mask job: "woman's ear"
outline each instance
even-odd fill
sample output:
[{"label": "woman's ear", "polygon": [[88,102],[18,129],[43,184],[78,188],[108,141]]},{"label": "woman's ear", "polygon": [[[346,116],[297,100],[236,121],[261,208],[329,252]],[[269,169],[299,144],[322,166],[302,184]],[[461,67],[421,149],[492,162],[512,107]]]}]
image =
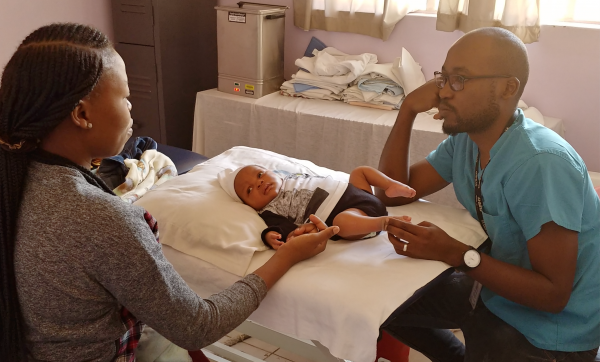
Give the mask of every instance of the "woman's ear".
[{"label": "woman's ear", "polygon": [[80,100],[76,106],[71,113],[71,121],[78,127],[85,129],[92,128],[88,126],[91,125],[87,116],[87,107],[90,105],[84,100]]},{"label": "woman's ear", "polygon": [[514,97],[517,95],[520,88],[520,82],[518,78],[514,77],[510,77],[506,82],[506,85],[503,93],[502,96],[504,99],[509,99]]}]

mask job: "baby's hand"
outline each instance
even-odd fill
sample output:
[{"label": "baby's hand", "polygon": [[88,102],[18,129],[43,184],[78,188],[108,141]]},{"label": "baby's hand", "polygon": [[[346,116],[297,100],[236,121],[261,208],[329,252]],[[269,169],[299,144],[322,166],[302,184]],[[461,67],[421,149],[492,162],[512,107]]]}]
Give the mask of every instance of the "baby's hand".
[{"label": "baby's hand", "polygon": [[385,195],[391,198],[396,197],[404,197],[411,198],[416,195],[416,191],[412,188],[404,184],[394,180],[391,180],[390,184],[385,190]]},{"label": "baby's hand", "polygon": [[[288,236],[286,242],[297,236],[298,236],[311,233],[318,233],[319,231],[318,227],[312,222],[309,222],[300,226],[288,234]],[[311,218],[316,218],[316,216],[312,215],[308,218],[312,221],[313,219]]]},{"label": "baby's hand", "polygon": [[268,244],[275,250],[277,250],[280,246],[284,244],[283,242],[279,240],[281,238],[281,234],[278,233],[274,231],[269,231],[265,236],[265,238]]}]

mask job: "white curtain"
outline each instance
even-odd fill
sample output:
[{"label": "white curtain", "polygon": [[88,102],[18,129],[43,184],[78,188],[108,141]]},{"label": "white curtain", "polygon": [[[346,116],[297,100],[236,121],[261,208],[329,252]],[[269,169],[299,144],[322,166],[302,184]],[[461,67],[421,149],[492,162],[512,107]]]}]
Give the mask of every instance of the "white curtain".
[{"label": "white curtain", "polygon": [[294,0],[294,21],[295,25],[305,30],[318,29],[332,31],[357,33],[387,40],[395,25],[409,12],[419,9],[419,3],[423,3],[423,0]]},{"label": "white curtain", "polygon": [[531,43],[538,40],[540,31],[540,11],[539,0],[440,0],[438,10],[436,28],[438,30],[451,32],[455,30],[466,32],[483,27],[499,27],[504,28],[514,33],[525,43]]},{"label": "white curtain", "polygon": [[558,22],[583,22],[600,23],[600,0],[294,0],[294,19],[295,25],[305,30],[318,29],[334,31],[357,33],[387,40],[395,25],[399,21],[408,13],[414,11],[437,12],[437,29],[450,32],[458,29],[466,32],[480,27],[495,26],[505,28],[513,32],[526,43],[537,42],[540,32],[540,24],[550,24]]}]

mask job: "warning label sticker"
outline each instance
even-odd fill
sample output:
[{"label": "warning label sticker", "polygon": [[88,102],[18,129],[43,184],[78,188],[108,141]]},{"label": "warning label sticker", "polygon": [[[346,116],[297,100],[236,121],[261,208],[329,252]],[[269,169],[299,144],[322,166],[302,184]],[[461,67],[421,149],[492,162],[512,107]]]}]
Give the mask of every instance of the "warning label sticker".
[{"label": "warning label sticker", "polygon": [[252,90],[245,90],[245,94],[252,95],[254,95],[254,91]]},{"label": "warning label sticker", "polygon": [[246,23],[246,13],[232,12],[228,12],[228,18],[229,22]]}]

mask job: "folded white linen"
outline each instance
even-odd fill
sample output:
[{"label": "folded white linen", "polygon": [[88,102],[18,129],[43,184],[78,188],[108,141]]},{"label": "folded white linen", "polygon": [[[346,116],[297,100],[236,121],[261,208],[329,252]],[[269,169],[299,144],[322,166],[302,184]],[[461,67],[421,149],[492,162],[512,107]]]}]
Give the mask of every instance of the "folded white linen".
[{"label": "folded white linen", "polygon": [[328,47],[321,51],[313,50],[313,57],[304,57],[296,60],[295,64],[299,67],[304,69],[314,75],[328,77],[351,75],[355,78],[362,73],[367,64],[377,63],[377,57],[375,54],[365,53],[358,55],[351,55],[344,53],[333,47]]},{"label": "folded white linen", "polygon": [[392,71],[393,63],[383,63],[379,64],[370,64],[366,66],[363,72],[360,77],[368,76],[372,74],[376,74],[386,78],[388,78],[395,82],[401,86],[402,86],[402,80]]},{"label": "folded white linen", "polygon": [[[303,79],[298,79],[294,73],[291,80],[287,81],[292,84],[298,83],[313,86],[331,91],[331,92],[336,94],[340,94],[347,88],[347,84],[343,84],[341,85],[327,82],[323,81]],[[303,72],[302,70],[298,72]]]},{"label": "folded white linen", "polygon": [[301,92],[290,91],[281,89],[280,94],[285,96],[292,97],[296,97],[310,99],[316,99],[333,101],[337,101],[341,100],[341,95],[337,95],[327,91],[320,89],[314,89],[308,90]]},{"label": "folded white linen", "polygon": [[349,55],[331,47],[329,47],[320,52],[315,50],[315,57],[304,57],[296,60],[295,64],[307,72],[301,71],[296,74],[296,78],[327,82],[335,84],[346,85],[356,79],[364,70],[367,65],[377,63],[377,55],[366,53],[359,55]]},{"label": "folded white linen", "polygon": [[292,77],[295,79],[304,81],[305,80],[321,82],[326,82],[332,84],[342,85],[347,87],[347,85],[356,79],[356,76],[352,75],[339,76],[329,77],[323,77],[316,75],[303,71],[299,71]]},{"label": "folded white linen", "polygon": [[354,83],[358,84],[359,89],[363,91],[367,91],[376,92],[380,94],[385,93],[392,96],[403,95],[404,93],[403,89],[401,88],[399,84],[386,77],[381,76],[374,73],[364,76],[359,77]]},{"label": "folded white linen", "polygon": [[391,105],[395,109],[399,109],[401,103],[404,98],[403,94],[396,96],[389,95],[384,93],[381,94],[374,92],[363,91],[358,88],[359,87],[355,85],[345,90],[342,95],[343,99],[346,103],[353,102],[363,102],[372,104],[377,105]]},{"label": "folded white linen", "polygon": [[339,93],[335,93],[330,89],[334,87],[324,88],[308,89],[297,93],[292,82],[293,81],[285,81],[280,88],[280,94],[287,96],[304,98],[311,99],[334,100],[341,100],[341,91]]},{"label": "folded white linen", "polygon": [[315,51],[314,69],[316,74],[322,76],[339,76],[351,73],[355,75],[361,74],[367,64],[378,62],[376,54],[367,53],[356,55],[348,55],[334,48],[330,47],[320,51]]},{"label": "folded white linen", "polygon": [[305,98],[326,99],[339,100],[341,96],[339,96],[330,90],[325,88],[320,88],[308,89],[301,92],[296,92],[296,88],[294,88],[294,84],[290,81],[285,81],[279,89],[287,95],[296,96],[302,96]]}]

